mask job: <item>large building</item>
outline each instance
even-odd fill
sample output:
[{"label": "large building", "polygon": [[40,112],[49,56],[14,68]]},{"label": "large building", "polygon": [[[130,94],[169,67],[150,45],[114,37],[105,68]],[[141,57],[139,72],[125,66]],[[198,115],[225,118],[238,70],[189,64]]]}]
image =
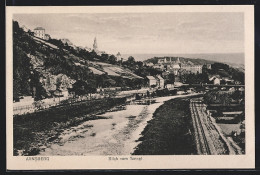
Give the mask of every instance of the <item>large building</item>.
[{"label": "large building", "polygon": [[41,27],[36,27],[34,30],[34,36],[45,40],[49,40],[50,39],[50,35],[46,34],[45,33],[45,29]]},{"label": "large building", "polygon": [[157,81],[155,77],[151,76],[147,76],[148,82],[149,87],[154,86],[158,85],[157,84]]},{"label": "large building", "polygon": [[38,37],[39,38],[45,39],[45,29],[41,27],[36,27],[34,30],[34,36]]},{"label": "large building", "polygon": [[158,64],[157,64],[152,67],[156,68],[160,68],[161,69],[165,67],[167,68],[167,71],[174,72],[175,75],[178,75],[178,72],[181,70],[185,70],[185,72],[190,73],[202,73],[202,69],[203,65],[196,65],[191,62],[192,61],[181,62],[179,58],[178,57],[176,61],[175,58],[173,58],[166,57],[158,60]]}]

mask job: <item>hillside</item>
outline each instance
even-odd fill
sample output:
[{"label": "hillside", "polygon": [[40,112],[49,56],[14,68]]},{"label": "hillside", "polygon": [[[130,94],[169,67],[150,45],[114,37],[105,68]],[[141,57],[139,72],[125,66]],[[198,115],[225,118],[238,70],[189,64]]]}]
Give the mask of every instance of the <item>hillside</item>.
[{"label": "hillside", "polygon": [[14,98],[18,98],[18,96],[33,95],[40,99],[44,97],[49,96],[51,91],[58,89],[64,89],[71,88],[74,83],[78,81],[85,82],[85,85],[93,89],[100,87],[104,87],[127,86],[132,87],[136,86],[138,82],[142,81],[143,78],[134,73],[126,67],[121,67],[119,62],[117,62],[115,56],[106,54],[99,55],[92,51],[90,52],[84,49],[71,47],[66,44],[63,44],[61,40],[51,39],[47,41],[33,36],[33,32],[25,32],[15,20],[13,23],[13,67],[14,73],[13,80]]}]

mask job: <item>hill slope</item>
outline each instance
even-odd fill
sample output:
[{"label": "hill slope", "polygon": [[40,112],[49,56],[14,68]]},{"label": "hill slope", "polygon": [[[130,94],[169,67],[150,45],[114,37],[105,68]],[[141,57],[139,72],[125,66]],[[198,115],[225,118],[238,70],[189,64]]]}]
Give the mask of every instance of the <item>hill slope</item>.
[{"label": "hill slope", "polygon": [[34,95],[41,99],[42,96],[46,96],[53,90],[58,89],[64,89],[71,88],[76,81],[82,81],[92,88],[116,86],[133,86],[138,81],[143,79],[128,69],[119,66],[115,56],[106,54],[98,55],[93,51],[91,52],[79,48],[75,49],[61,42],[61,40],[51,39],[47,41],[33,36],[33,33],[23,31],[19,26],[18,22],[13,21],[13,68],[14,73],[13,80],[14,98],[23,95]]}]

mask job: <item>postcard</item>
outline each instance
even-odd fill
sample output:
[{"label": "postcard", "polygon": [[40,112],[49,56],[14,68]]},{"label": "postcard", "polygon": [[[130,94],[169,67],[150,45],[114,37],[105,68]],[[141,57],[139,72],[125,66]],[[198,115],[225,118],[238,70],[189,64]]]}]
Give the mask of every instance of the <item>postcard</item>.
[{"label": "postcard", "polygon": [[6,6],[6,68],[7,151],[7,170],[45,170],[118,169],[241,169],[255,167],[255,125],[254,102],[254,7],[249,5],[202,6],[168,6],[16,6]]}]

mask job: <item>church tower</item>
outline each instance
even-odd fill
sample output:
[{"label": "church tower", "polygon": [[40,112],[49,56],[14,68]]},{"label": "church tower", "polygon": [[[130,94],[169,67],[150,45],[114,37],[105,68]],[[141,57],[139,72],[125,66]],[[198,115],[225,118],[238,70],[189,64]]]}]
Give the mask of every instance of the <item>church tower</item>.
[{"label": "church tower", "polygon": [[94,38],[93,49],[95,51],[99,50],[98,49],[96,37]]},{"label": "church tower", "polygon": [[121,55],[119,51],[116,56],[117,57],[117,61],[120,61],[121,59]]}]

